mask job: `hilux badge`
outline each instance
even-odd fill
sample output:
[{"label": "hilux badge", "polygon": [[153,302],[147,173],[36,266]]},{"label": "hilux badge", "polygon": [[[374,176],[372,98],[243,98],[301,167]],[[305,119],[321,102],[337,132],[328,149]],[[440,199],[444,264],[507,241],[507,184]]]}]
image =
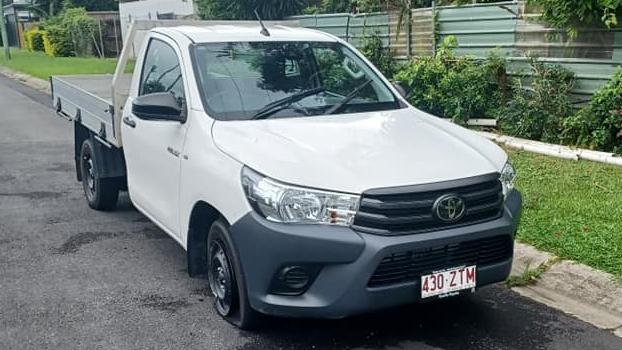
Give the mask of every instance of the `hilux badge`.
[{"label": "hilux badge", "polygon": [[460,220],[464,215],[466,211],[465,203],[463,199],[457,195],[452,194],[448,194],[440,197],[435,201],[433,208],[435,216],[440,220],[446,222],[454,222]]}]

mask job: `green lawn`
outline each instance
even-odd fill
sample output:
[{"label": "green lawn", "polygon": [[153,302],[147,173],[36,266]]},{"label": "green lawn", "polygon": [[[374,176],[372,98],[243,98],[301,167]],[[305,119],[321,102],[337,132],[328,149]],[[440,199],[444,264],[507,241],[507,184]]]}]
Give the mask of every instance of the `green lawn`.
[{"label": "green lawn", "polygon": [[94,74],[99,74],[114,73],[116,66],[116,59],[83,58],[69,57],[50,57],[41,52],[30,52],[23,50],[19,50],[11,49],[13,58],[10,62],[5,59],[3,54],[0,54],[0,65],[43,79],[47,79],[52,75]]},{"label": "green lawn", "polygon": [[584,161],[577,162],[512,150],[508,151],[518,173],[517,186],[524,196],[524,211],[517,239],[563,258],[575,260],[608,272],[622,279],[622,167]]}]

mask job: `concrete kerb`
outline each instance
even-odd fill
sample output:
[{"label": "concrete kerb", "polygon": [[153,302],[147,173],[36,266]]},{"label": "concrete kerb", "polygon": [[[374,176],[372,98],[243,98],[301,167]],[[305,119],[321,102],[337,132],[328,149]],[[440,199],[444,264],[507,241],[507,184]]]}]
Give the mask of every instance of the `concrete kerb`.
[{"label": "concrete kerb", "polygon": [[582,149],[530,140],[487,132],[479,131],[480,135],[500,144],[512,148],[531,152],[571,160],[586,160],[621,166],[622,166],[622,157],[611,153]]},{"label": "concrete kerb", "polygon": [[24,73],[18,72],[8,68],[4,67],[0,67],[0,74],[1,74],[9,78],[20,82],[32,88],[46,93],[51,95],[51,90],[50,83],[46,80],[34,77]]},{"label": "concrete kerb", "polygon": [[520,286],[511,288],[522,295],[574,316],[599,328],[613,331],[616,335],[622,337],[622,284],[609,274],[572,261],[561,260],[553,255],[541,252],[534,248],[517,242],[515,250],[515,259],[512,271],[513,276],[521,276],[527,268],[533,269],[547,262],[551,262],[547,270],[543,272],[535,282]]}]

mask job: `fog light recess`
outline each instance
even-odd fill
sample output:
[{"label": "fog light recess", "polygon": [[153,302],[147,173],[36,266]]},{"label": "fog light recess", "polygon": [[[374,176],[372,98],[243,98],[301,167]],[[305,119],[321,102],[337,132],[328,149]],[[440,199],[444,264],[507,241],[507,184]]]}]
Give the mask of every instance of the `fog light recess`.
[{"label": "fog light recess", "polygon": [[301,295],[309,288],[319,271],[319,266],[315,265],[301,264],[290,264],[282,267],[278,270],[273,279],[269,293],[283,295]]}]

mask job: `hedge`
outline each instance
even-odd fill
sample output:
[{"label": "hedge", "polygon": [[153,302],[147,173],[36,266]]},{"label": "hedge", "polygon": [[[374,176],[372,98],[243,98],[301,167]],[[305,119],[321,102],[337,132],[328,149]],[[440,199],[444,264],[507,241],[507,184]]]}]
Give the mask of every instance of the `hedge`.
[{"label": "hedge", "polygon": [[29,51],[45,51],[44,41],[47,34],[47,32],[37,28],[29,30],[24,33],[24,38],[26,49]]}]

